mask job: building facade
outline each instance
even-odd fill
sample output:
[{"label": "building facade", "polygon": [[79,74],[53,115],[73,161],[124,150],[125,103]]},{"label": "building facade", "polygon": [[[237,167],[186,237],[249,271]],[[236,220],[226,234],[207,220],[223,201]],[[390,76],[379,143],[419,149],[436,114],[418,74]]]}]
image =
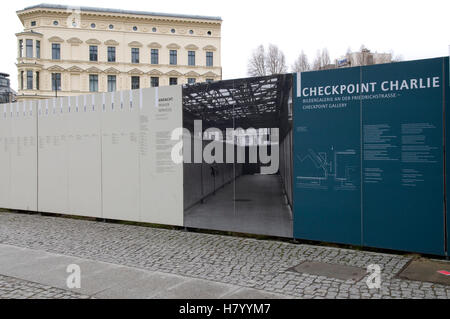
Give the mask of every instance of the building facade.
[{"label": "building facade", "polygon": [[378,64],[391,63],[393,58],[391,53],[380,53],[376,52],[374,53],[364,47],[361,51],[355,52],[349,52],[344,56],[336,60],[336,67],[341,68],[343,67],[362,66]]},{"label": "building facade", "polygon": [[73,8],[68,6],[41,4],[18,11],[17,14],[24,27],[23,32],[17,33],[18,100],[33,99],[42,99],[58,96],[67,96],[85,94],[91,92],[107,92],[177,84],[215,81],[222,79],[221,56],[221,18],[130,11],[84,7]]}]

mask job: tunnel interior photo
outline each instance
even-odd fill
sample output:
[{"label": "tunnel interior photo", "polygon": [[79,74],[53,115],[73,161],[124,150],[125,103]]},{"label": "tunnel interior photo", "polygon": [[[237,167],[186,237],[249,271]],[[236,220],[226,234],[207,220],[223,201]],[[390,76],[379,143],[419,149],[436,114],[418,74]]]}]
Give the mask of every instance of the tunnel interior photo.
[{"label": "tunnel interior photo", "polygon": [[184,163],[184,222],[186,227],[283,237],[293,237],[292,193],[292,75],[287,74],[243,79],[185,85],[183,89]]}]

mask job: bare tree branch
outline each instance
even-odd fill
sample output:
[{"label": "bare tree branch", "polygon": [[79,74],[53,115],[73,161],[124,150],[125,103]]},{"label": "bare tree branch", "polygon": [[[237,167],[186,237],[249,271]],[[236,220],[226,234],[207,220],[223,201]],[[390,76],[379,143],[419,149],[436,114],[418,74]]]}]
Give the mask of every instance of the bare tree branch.
[{"label": "bare tree branch", "polygon": [[297,59],[292,67],[292,71],[295,72],[303,72],[311,70],[311,67],[309,63],[307,55],[305,54],[303,50],[302,49],[301,53]]},{"label": "bare tree branch", "polygon": [[322,55],[320,50],[318,50],[316,54],[316,56],[313,62],[312,66],[312,70],[320,70],[322,66]]},{"label": "bare tree branch", "polygon": [[321,66],[324,67],[325,67],[331,64],[331,61],[328,49],[326,48],[325,47],[322,51],[321,56]]},{"label": "bare tree branch", "polygon": [[248,74],[251,76],[261,76],[286,73],[287,72],[286,59],[284,54],[278,47],[274,45],[270,45],[267,54],[264,48],[261,44],[254,52],[248,63]]},{"label": "bare tree branch", "polygon": [[255,49],[249,61],[248,66],[248,75],[253,76],[263,76],[267,75],[266,67],[266,63],[265,50],[263,45],[261,45],[256,49]]},{"label": "bare tree branch", "polygon": [[286,73],[287,71],[286,61],[284,53],[276,46],[271,44],[269,47],[268,55],[266,57],[266,67],[268,74],[272,75],[273,74],[279,74]]},{"label": "bare tree branch", "polygon": [[326,48],[325,47],[322,51],[318,50],[312,66],[312,69],[315,70],[320,70],[327,66],[331,64],[331,61],[328,49]]}]

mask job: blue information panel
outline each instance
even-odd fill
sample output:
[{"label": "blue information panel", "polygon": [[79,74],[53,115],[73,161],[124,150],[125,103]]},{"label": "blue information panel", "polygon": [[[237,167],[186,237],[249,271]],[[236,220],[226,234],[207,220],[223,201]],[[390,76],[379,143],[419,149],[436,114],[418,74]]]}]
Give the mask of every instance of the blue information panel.
[{"label": "blue information panel", "polygon": [[[446,99],[445,101],[446,125],[446,145],[450,142],[450,67],[449,58],[445,58],[444,61],[446,73],[445,71],[445,78],[446,86],[444,90]],[[450,254],[450,214],[449,212],[450,206],[448,194],[450,183],[450,171],[449,173],[450,165],[450,151],[447,146],[446,147],[446,193],[447,197],[446,204],[446,214],[447,226],[446,230],[447,236],[446,246],[447,252],[448,257]]]},{"label": "blue information panel", "polygon": [[356,89],[356,85],[360,80],[360,68],[350,68],[346,69],[303,73],[294,80],[294,216],[294,238],[361,245],[361,145],[360,130],[361,104],[359,100],[353,100],[348,92]]},{"label": "blue information panel", "polygon": [[444,232],[445,228],[443,146],[443,92],[444,86],[443,58],[363,67],[362,83],[375,83],[373,92],[362,95],[363,105],[363,244],[368,246],[443,255],[445,251]]},{"label": "blue information panel", "polygon": [[351,244],[440,255],[445,255],[446,239],[446,214],[444,202],[444,101],[448,99],[445,91],[448,87],[448,58],[433,59],[317,72],[307,72],[296,76],[294,92],[294,238]]}]

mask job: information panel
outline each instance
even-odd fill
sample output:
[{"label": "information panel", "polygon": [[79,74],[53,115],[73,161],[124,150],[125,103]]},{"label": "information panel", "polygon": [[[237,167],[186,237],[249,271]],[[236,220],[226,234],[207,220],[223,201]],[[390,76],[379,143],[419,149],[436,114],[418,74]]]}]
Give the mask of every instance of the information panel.
[{"label": "information panel", "polygon": [[448,89],[448,57],[424,60],[386,64],[327,71],[302,73],[295,81],[294,118],[294,237],[304,239],[335,242],[440,255],[444,255],[446,250],[446,214],[444,202],[444,112]]},{"label": "information panel", "polygon": [[443,91],[444,87],[443,58],[364,67],[363,69],[362,84],[369,84],[374,87],[368,93],[363,95],[363,177],[364,181],[363,204],[364,227],[363,231],[364,245],[368,246],[444,255],[444,178],[443,155]]},{"label": "information panel", "polygon": [[342,70],[332,70],[321,72],[308,72],[297,75],[294,81],[294,192],[294,237],[298,238],[350,244],[361,244],[361,193],[360,156],[361,148],[360,131],[361,101],[350,98],[356,91],[356,85],[360,80],[360,68],[349,68]]},{"label": "information panel", "polygon": [[172,140],[172,132],[177,129],[182,128],[182,113],[181,86],[171,86],[167,87],[152,88],[135,91],[136,106],[140,108],[139,127],[140,185],[140,199],[141,207],[140,222],[183,226],[183,163],[176,164],[172,158],[172,151],[178,142],[177,140]]},{"label": "information panel", "polygon": [[[445,94],[445,105],[446,123],[445,128],[446,134],[445,138],[446,142],[445,141],[446,146],[450,139],[450,129],[449,125],[450,121],[450,67],[449,58],[444,58],[444,68],[445,86],[444,90]],[[450,208],[448,192],[449,190],[448,188],[450,184],[450,175],[449,171],[450,165],[450,154],[447,146],[446,148],[446,209],[446,216],[447,226],[446,230],[447,236],[446,246],[447,250],[447,256],[450,255]]]}]

